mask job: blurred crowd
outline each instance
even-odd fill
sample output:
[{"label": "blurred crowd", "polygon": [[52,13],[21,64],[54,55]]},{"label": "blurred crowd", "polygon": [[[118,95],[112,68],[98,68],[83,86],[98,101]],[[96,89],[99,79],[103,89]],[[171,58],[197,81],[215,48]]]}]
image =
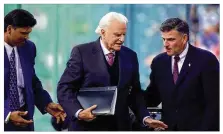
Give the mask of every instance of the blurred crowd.
[{"label": "blurred crowd", "polygon": [[191,36],[190,34],[191,40],[190,38],[191,43],[198,47],[209,50],[210,51],[219,59],[220,49],[219,29],[220,23],[220,8],[219,4],[211,4],[207,5],[191,5],[190,12],[190,16],[189,21],[191,21]]}]

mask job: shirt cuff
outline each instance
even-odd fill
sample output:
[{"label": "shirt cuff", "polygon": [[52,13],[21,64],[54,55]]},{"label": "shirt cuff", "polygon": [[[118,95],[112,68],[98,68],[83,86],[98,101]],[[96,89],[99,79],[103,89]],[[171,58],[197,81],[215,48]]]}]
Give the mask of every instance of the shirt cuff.
[{"label": "shirt cuff", "polygon": [[143,123],[145,126],[149,126],[145,123],[145,120],[148,118],[152,118],[149,116],[147,116],[143,118]]},{"label": "shirt cuff", "polygon": [[9,122],[9,118],[11,114],[11,112],[9,112],[5,120],[5,124],[7,124]]},{"label": "shirt cuff", "polygon": [[78,114],[84,109],[80,109],[75,113],[75,116],[78,120]]}]

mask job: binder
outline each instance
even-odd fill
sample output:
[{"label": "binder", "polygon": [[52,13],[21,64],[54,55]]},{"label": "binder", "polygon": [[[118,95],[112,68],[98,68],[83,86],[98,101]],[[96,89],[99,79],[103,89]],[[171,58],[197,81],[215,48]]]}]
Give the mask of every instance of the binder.
[{"label": "binder", "polygon": [[84,110],[94,105],[97,105],[96,109],[95,109],[91,112],[96,115],[114,115],[115,111],[116,102],[117,98],[117,87],[115,86],[111,86],[107,87],[96,87],[84,88],[80,88],[79,92],[77,94],[77,98]]}]

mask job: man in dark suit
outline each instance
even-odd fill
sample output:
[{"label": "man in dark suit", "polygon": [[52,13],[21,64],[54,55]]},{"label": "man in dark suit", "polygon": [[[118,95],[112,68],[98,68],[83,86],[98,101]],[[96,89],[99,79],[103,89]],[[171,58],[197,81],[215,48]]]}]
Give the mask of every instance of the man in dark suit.
[{"label": "man in dark suit", "polygon": [[[124,46],[122,46],[125,36],[127,27],[127,18],[121,14],[115,12],[111,12],[102,17],[95,32],[99,34],[100,38],[96,41],[76,46],[72,49],[71,55],[66,68],[58,84],[58,100],[64,109],[68,116],[69,122],[68,130],[105,130],[130,130],[130,119],[128,106],[130,106],[133,111],[140,120],[144,124],[154,128],[157,127],[161,127],[165,128],[167,127],[163,122],[151,119],[145,106],[142,97],[141,89],[139,80],[138,63],[137,56],[135,52]],[[106,86],[117,86],[118,88],[116,107],[114,116],[95,116],[91,111],[96,108],[96,104],[84,110],[77,99],[76,95],[79,89],[83,87],[104,87]],[[129,95],[129,91],[131,88],[131,95]]]},{"label": "man in dark suit", "polygon": [[47,91],[44,90],[40,81],[36,75],[34,67],[35,62],[36,50],[34,43],[28,40],[29,33],[32,31],[32,27],[36,24],[36,19],[28,11],[20,9],[15,9],[6,15],[4,19],[4,82],[4,121],[5,119],[4,128],[5,131],[34,131],[34,126],[33,122],[34,106],[35,106],[40,110],[42,114],[49,113],[53,116],[57,118],[58,123],[60,119],[64,120],[65,114],[62,108],[59,104],[53,103],[51,98]]},{"label": "man in dark suit", "polygon": [[193,46],[188,43],[189,35],[189,27],[187,23],[178,18],[171,18],[163,22],[160,28],[164,46],[166,50],[166,52],[160,54],[154,58],[151,65],[150,84],[147,89],[145,95],[147,102],[147,106],[156,106],[162,102],[162,119],[168,126],[168,130],[192,131],[219,130],[219,63],[217,59],[211,52],[197,48]]}]

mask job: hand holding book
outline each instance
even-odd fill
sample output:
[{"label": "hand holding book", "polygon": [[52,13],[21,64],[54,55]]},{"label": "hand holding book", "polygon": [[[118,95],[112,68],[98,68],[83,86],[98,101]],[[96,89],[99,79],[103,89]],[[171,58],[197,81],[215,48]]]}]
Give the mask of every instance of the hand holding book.
[{"label": "hand holding book", "polygon": [[[115,111],[116,102],[117,96],[117,87],[115,86],[111,86],[113,87],[100,87],[82,88],[80,89],[77,95],[77,98],[81,105],[83,109],[87,110],[90,106],[91,107],[90,110],[92,111],[89,111],[95,115],[104,115],[102,116],[110,115],[114,115]],[[97,105],[97,109],[96,107],[93,107],[93,105]]]},{"label": "hand holding book", "polygon": [[93,111],[97,106],[98,105],[94,105],[90,107],[81,111],[78,115],[78,118],[79,120],[90,121],[94,120],[96,117],[96,115],[92,113],[92,109]]}]

